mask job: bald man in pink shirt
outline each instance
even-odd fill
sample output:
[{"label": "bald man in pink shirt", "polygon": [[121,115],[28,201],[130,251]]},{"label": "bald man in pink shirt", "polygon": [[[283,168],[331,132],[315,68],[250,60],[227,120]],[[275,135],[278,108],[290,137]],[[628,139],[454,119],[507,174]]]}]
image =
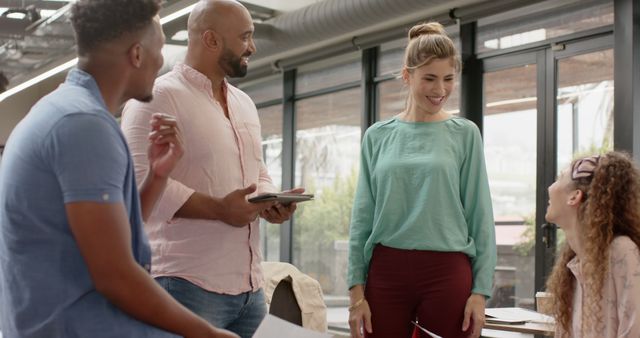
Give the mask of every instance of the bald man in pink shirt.
[{"label": "bald man in pink shirt", "polygon": [[[272,202],[250,203],[246,199],[259,193],[276,191],[262,159],[260,122],[255,105],[247,95],[227,82],[225,77],[240,77],[246,74],[249,58],[256,50],[253,40],[254,27],[249,11],[237,1],[225,0],[199,1],[188,19],[189,42],[186,60],[156,80],[153,101],[147,104],[131,101],[125,107],[122,119],[122,128],[130,147],[138,180],[146,175],[149,117],[156,112],[174,116],[182,132],[185,154],[171,175],[165,191],[145,226],[153,252],[151,273],[161,285],[181,303],[216,326],[227,329],[247,338],[251,337],[267,312],[262,288],[263,284],[258,215],[272,223],[281,223],[289,219],[296,208],[295,203],[287,205]],[[301,193],[304,189],[295,189],[291,192]]]}]

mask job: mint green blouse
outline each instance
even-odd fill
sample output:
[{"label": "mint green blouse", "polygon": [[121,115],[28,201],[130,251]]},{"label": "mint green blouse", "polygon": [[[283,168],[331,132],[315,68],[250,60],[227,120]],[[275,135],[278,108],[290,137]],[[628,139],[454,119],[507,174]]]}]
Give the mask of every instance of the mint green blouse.
[{"label": "mint green blouse", "polygon": [[363,139],[361,153],[361,166],[351,219],[348,276],[348,286],[365,283],[373,249],[377,243],[398,249],[461,252],[471,257],[473,280],[472,292],[490,296],[497,257],[491,199],[485,165],[482,140],[477,125],[466,119],[455,116],[446,120],[434,122],[406,122],[396,118],[376,123],[367,130]]}]

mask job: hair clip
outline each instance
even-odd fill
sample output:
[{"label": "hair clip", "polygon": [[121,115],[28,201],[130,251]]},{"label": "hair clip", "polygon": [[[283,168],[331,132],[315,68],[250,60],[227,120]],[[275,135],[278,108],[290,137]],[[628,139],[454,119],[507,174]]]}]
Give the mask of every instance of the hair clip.
[{"label": "hair clip", "polygon": [[599,162],[600,157],[601,156],[598,155],[594,156],[586,157],[576,161],[574,164],[572,172],[572,179],[585,178],[591,177],[593,174],[595,169]]}]

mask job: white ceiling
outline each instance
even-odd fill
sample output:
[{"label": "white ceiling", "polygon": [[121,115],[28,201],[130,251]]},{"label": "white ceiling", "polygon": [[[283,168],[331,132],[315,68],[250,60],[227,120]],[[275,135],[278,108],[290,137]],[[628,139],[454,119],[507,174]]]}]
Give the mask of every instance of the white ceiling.
[{"label": "white ceiling", "polygon": [[255,5],[272,9],[281,12],[287,12],[301,8],[312,4],[317,2],[321,2],[323,0],[243,0],[243,2],[250,3]]}]

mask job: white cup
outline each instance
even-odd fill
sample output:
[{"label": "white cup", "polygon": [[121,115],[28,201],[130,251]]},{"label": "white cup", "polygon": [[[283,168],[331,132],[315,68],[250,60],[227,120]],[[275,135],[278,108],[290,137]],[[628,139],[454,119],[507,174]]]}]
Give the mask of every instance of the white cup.
[{"label": "white cup", "polygon": [[548,315],[552,315],[551,301],[551,297],[552,297],[551,293],[545,292],[539,291],[541,292],[536,292],[535,296],[536,300],[536,304],[537,312],[542,313]]}]

